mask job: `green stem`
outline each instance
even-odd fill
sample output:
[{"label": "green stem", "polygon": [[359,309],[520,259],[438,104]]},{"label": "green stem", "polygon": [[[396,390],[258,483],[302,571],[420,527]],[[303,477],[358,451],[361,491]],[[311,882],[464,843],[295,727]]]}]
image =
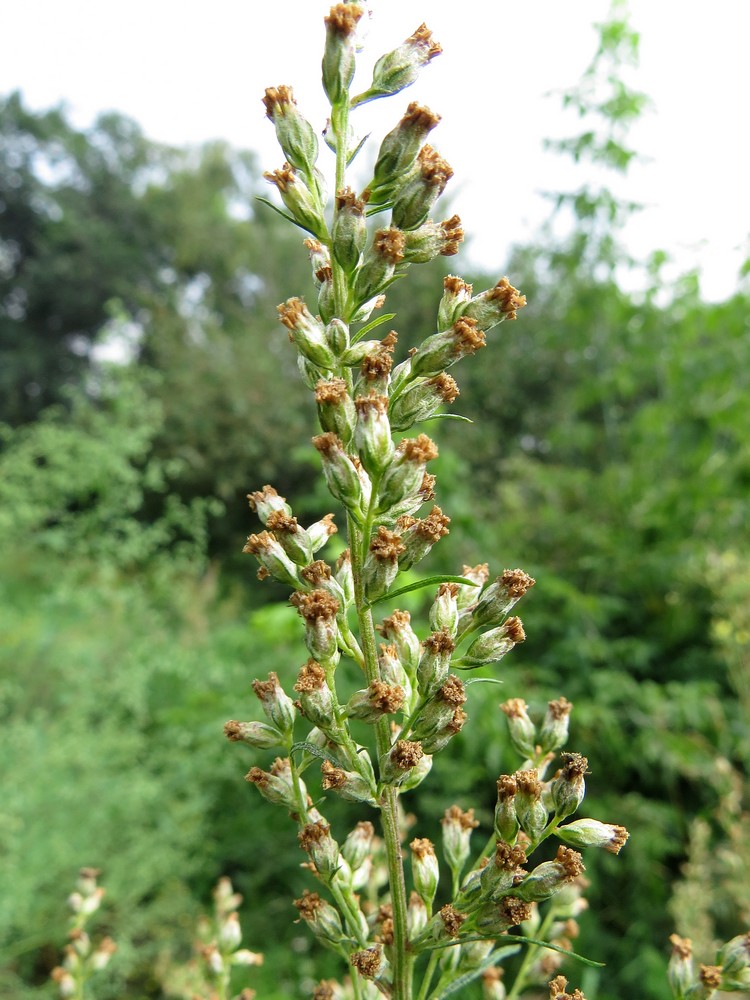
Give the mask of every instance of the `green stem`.
[{"label": "green stem", "polygon": [[[400,833],[398,826],[398,791],[387,786],[383,791],[380,804],[383,833],[386,851],[394,926],[394,940],[392,957],[393,973],[392,1000],[411,1000],[413,961],[408,949],[407,902]],[[360,628],[360,636],[364,658],[365,672],[368,683],[378,679],[377,644],[372,612],[366,605],[364,591],[362,545],[361,535],[353,520],[349,517],[349,534],[356,605]],[[377,753],[379,761],[390,749],[391,742],[388,720],[383,716],[375,726]]]},{"label": "green stem", "polygon": [[425,971],[420,990],[417,1000],[426,1000],[429,994],[429,989],[441,956],[441,950],[434,950],[430,956],[429,962]]}]

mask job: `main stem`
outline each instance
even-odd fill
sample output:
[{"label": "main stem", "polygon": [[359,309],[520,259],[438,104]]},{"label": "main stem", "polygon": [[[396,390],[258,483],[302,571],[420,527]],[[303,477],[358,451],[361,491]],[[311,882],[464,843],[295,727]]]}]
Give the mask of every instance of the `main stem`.
[{"label": "main stem", "polygon": [[[412,957],[408,949],[407,898],[398,817],[398,791],[394,788],[388,787],[383,790],[380,802],[381,820],[386,851],[394,926],[392,1000],[411,1000],[413,963]],[[364,658],[364,668],[368,683],[379,679],[376,637],[372,613],[365,601],[362,567],[362,550],[360,533],[354,522],[349,519],[349,533],[356,604],[360,630],[360,637]],[[376,743],[378,760],[389,752],[391,743],[388,723],[384,716],[376,725]]]}]

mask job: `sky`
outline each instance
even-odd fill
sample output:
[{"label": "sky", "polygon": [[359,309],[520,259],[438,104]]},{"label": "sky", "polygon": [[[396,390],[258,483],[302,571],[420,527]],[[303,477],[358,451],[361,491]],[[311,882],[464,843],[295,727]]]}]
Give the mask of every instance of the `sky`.
[{"label": "sky", "polygon": [[[218,138],[257,152],[263,170],[281,166],[281,156],[260,100],[267,85],[292,84],[300,109],[319,130],[325,124],[326,106],[318,78],[327,0],[128,0],[26,0],[5,6],[0,95],[20,88],[31,108],[40,109],[65,102],[76,125],[87,126],[101,110],[117,110],[134,118],[151,139],[178,145]],[[372,63],[426,21],[444,50],[409,91],[360,108],[353,124],[376,141],[397,122],[411,99],[427,105],[444,118],[430,139],[454,167],[450,211],[459,212],[470,240],[467,252],[474,262],[491,270],[502,267],[511,244],[531,240],[549,208],[540,191],[576,188],[585,176],[541,147],[546,137],[578,134],[580,123],[561,113],[559,93],[574,85],[591,60],[597,43],[593,23],[606,17],[610,5],[604,0],[491,0],[370,0],[371,20],[359,81],[364,90]],[[750,144],[747,133],[747,41],[750,36],[750,4],[742,0],[714,0],[709,7],[694,0],[629,0],[630,22],[641,35],[641,63],[627,81],[650,96],[654,109],[634,129],[631,142],[644,158],[630,173],[622,194],[646,206],[627,227],[627,247],[640,260],[660,248],[675,259],[671,274],[699,266],[704,294],[716,300],[732,293],[741,263],[750,255]]]}]

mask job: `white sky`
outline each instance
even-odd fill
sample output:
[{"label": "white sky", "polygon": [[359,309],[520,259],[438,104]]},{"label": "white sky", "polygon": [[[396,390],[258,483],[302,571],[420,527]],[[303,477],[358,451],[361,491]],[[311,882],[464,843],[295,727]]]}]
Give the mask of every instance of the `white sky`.
[{"label": "white sky", "polygon": [[[279,166],[281,157],[260,99],[266,86],[291,83],[301,109],[316,126],[323,127],[326,109],[318,77],[327,0],[130,0],[126,3],[110,0],[4,0],[0,94],[19,87],[33,109],[66,101],[77,125],[88,125],[99,110],[114,109],[134,117],[152,139],[177,144],[222,138],[239,147],[256,149],[264,170]],[[537,192],[577,186],[584,178],[541,149],[543,137],[576,134],[578,122],[561,118],[559,101],[545,94],[574,84],[593,56],[596,38],[591,24],[607,15],[606,0],[462,0],[370,0],[373,16],[359,84],[366,87],[370,63],[426,21],[445,52],[425,70],[418,83],[400,96],[360,108],[354,125],[378,139],[399,119],[408,101],[417,99],[444,117],[431,139],[455,169],[450,210],[459,212],[472,239],[470,256],[487,268],[502,268],[510,242],[527,242],[548,210]],[[711,6],[691,0],[630,0],[631,23],[641,34],[641,66],[630,82],[651,96],[657,111],[637,127],[632,142],[650,161],[634,169],[625,194],[649,206],[628,229],[629,248],[640,258],[659,247],[675,255],[681,269],[701,266],[705,294],[720,298],[734,290],[738,268],[750,251],[750,139],[747,114],[750,5],[746,0],[712,0]]]}]

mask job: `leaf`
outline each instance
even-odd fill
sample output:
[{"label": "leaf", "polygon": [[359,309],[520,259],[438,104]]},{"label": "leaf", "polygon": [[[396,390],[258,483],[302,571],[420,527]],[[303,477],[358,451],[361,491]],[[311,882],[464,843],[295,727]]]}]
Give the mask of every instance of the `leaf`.
[{"label": "leaf", "polygon": [[379,326],[388,322],[396,316],[396,313],[387,313],[371,321],[366,325],[352,338],[351,343],[355,344],[367,334]]},{"label": "leaf", "polygon": [[473,586],[477,586],[474,582],[464,577],[455,575],[435,575],[406,586],[394,591],[389,592],[371,602],[368,602],[367,606],[371,607],[380,602],[393,598],[398,597],[418,589],[431,586],[445,582],[451,582]]},{"label": "leaf", "polygon": [[473,424],[473,420],[465,416],[454,413],[437,413],[423,421],[425,423],[434,420],[448,419],[456,420]]},{"label": "leaf", "polygon": [[351,165],[351,164],[362,148],[369,137],[370,132],[363,137],[352,151],[348,155],[347,162],[347,166]]},{"label": "leaf", "polygon": [[306,741],[301,741],[294,744],[291,748],[290,755],[303,750],[309,753],[313,756],[321,760],[326,760],[333,764],[336,768],[344,769],[341,762],[332,754],[328,751],[322,749]]},{"label": "leaf", "polygon": [[319,238],[320,234],[301,223],[292,216],[280,209],[269,200],[261,196],[255,196],[255,199],[270,208],[279,215],[299,228],[300,228],[317,238]]},{"label": "leaf", "polygon": [[504,681],[496,678],[487,677],[485,678],[471,678],[463,682],[465,687],[474,684],[479,683],[504,684]]},{"label": "leaf", "polygon": [[517,953],[521,946],[510,946],[494,951],[477,966],[450,983],[438,992],[430,993],[430,1000],[441,1000],[454,994],[478,978],[487,969],[495,965],[503,959]]},{"label": "leaf", "polygon": [[559,952],[565,956],[575,959],[584,965],[596,968],[603,968],[606,963],[597,962],[587,958],[579,954],[548,942],[542,941],[519,935],[505,935],[506,939],[537,946],[547,949]]}]

